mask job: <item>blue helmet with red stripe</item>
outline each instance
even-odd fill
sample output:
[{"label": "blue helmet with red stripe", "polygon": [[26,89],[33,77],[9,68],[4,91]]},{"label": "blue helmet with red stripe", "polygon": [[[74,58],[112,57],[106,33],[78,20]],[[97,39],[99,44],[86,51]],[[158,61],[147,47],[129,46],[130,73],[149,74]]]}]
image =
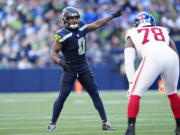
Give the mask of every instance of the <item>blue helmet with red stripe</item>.
[{"label": "blue helmet with red stripe", "polygon": [[135,21],[135,25],[134,23],[135,27],[153,26],[157,25],[156,24],[155,20],[153,16],[147,12],[144,11],[139,13],[136,15]]}]

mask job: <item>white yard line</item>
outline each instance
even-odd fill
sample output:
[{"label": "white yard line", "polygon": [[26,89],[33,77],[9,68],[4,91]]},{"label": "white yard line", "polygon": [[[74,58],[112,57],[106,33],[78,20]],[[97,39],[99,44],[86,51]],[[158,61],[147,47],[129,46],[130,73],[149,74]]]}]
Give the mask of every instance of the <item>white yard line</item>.
[{"label": "white yard line", "polygon": [[[16,122],[18,121],[12,122],[14,121],[6,122],[0,122],[0,125],[16,125],[29,124],[27,125],[32,124],[43,124],[47,123],[48,125],[47,121],[47,120],[45,121],[41,121],[27,122],[22,121],[24,122]],[[163,118],[165,119],[159,118],[150,118],[152,119],[148,118],[138,118],[138,121],[149,121],[147,122],[152,121],[158,121],[156,122],[160,121],[163,122],[161,121],[166,122],[173,121],[173,118]],[[79,122],[84,123],[99,122],[100,122],[100,119],[78,119]],[[127,121],[127,118],[120,118],[116,119],[118,118],[115,119],[111,118],[110,121],[113,122],[121,121],[119,122],[123,121]],[[74,120],[70,120],[66,121],[63,120],[63,124],[64,123],[76,122]]]},{"label": "white yard line", "polygon": [[[69,135],[74,134],[79,134],[77,135],[81,134],[86,135],[84,134],[91,133],[96,134],[100,133],[104,133],[108,132],[109,135],[111,133],[107,131],[84,131],[80,132],[74,131],[70,132],[66,132],[58,131],[60,132],[55,131],[53,134],[55,133],[56,134],[62,134],[60,135],[65,134],[71,134]],[[138,131],[135,132],[139,133],[172,133],[172,131],[166,130],[142,130]],[[20,134],[10,134],[13,135],[41,135],[44,134],[42,135],[47,134],[51,134],[53,133],[46,132],[42,132],[44,133],[40,132],[38,133],[34,133]],[[111,131],[112,133],[116,132],[117,133],[124,133],[124,131],[120,131],[116,130],[115,131]]]},{"label": "white yard line", "polygon": [[[45,103],[50,101],[46,99],[32,99],[34,100],[30,99],[23,99],[15,98],[11,98],[9,99],[0,99],[0,103],[24,103],[28,102],[29,104],[29,102],[36,103],[43,103],[41,102]],[[128,99],[121,99],[117,100],[105,100],[103,101],[105,105],[106,104],[126,104],[128,103]],[[143,99],[142,98],[141,103],[146,104],[155,104],[164,102],[161,100],[157,100],[159,99],[153,100]],[[84,99],[78,100],[79,99],[75,100],[74,99],[73,104],[87,104],[91,103],[90,101],[85,99],[83,100]]]},{"label": "white yard line", "polygon": [[[16,129],[17,130],[32,129],[45,129],[48,127],[44,126],[39,126],[31,127],[33,126],[28,126],[26,127],[22,126],[20,127],[0,127],[0,130],[12,130]],[[78,125],[68,126],[66,127],[62,125],[61,127],[61,124],[59,129],[67,129],[72,128],[70,129],[77,128],[94,128],[101,127],[101,124],[98,124],[94,125]],[[149,124],[140,124],[138,123],[135,125],[143,127],[150,126],[156,126],[157,128],[157,125],[160,126],[174,125],[175,124],[165,123],[159,123],[155,124],[157,123]],[[114,124],[115,127],[127,127],[127,124]]]},{"label": "white yard line", "polygon": [[[7,115],[3,114],[5,115],[0,115],[0,121],[11,120],[23,120],[38,119],[42,119],[46,120],[51,118],[51,115],[47,116],[48,115],[41,116],[43,115],[38,115],[34,114],[30,115],[22,115],[24,114],[18,115],[19,114],[15,115],[11,114],[12,115],[8,114]],[[72,119],[87,120],[98,119],[99,117],[98,113],[97,115],[92,115],[86,114],[88,115],[73,115],[75,116],[69,115],[64,115],[60,116],[60,119]],[[171,119],[172,113],[164,113],[158,112],[160,113],[140,114],[140,117],[137,119],[142,119],[142,117],[146,117],[149,116],[147,117],[156,116],[165,116],[169,118],[163,118],[164,120],[169,119]],[[109,117],[113,119],[115,116],[116,120],[118,117],[118,119],[122,119],[122,116],[126,116],[126,114],[121,114],[121,113],[119,114],[108,114]],[[162,119],[161,117],[160,121]],[[2,123],[1,121],[0,124]]]}]

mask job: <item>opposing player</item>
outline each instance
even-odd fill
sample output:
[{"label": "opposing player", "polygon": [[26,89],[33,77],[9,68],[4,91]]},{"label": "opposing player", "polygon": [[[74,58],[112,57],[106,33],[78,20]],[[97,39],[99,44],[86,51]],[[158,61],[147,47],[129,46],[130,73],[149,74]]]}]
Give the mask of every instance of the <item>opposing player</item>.
[{"label": "opposing player", "polygon": [[[94,77],[94,75],[90,69],[86,61],[86,37],[85,37],[87,33],[96,29],[97,29],[106,24],[111,20],[116,17],[119,17],[121,14],[121,9],[109,16],[103,19],[102,19],[90,24],[86,24],[82,21],[80,21],[80,15],[78,11],[73,7],[65,7],[62,13],[62,19],[64,23],[65,27],[60,29],[56,32],[55,37],[56,40],[53,46],[50,54],[52,59],[53,60],[61,66],[63,70],[61,81],[60,91],[59,95],[54,104],[52,117],[51,122],[48,128],[48,131],[54,131],[56,128],[56,123],[59,116],[62,110],[64,103],[66,99],[70,93],[75,80],[78,79],[82,85],[87,91],[91,98],[97,111],[98,111],[102,121],[102,129],[105,130],[114,130],[114,129],[107,120],[106,115],[103,104],[99,95]],[[62,52],[64,59],[64,60],[60,59],[57,54],[61,51]]]},{"label": "opposing player", "polygon": [[[128,127],[126,131],[125,135],[135,135],[135,127],[136,117],[138,113],[139,109],[139,103],[141,97],[144,93],[152,84],[160,74],[165,88],[165,92],[169,99],[172,111],[174,115],[176,122],[176,126],[175,135],[180,135],[180,98],[177,93],[177,86],[179,75],[179,59],[177,50],[173,40],[169,37],[167,29],[163,27],[156,26],[155,20],[149,13],[145,12],[141,12],[136,16],[135,23],[135,28],[129,29],[126,36],[125,55],[125,68],[129,83],[130,87],[129,88],[129,100],[127,113],[128,117]],[[134,62],[136,54],[142,57],[142,61],[135,73]]]}]

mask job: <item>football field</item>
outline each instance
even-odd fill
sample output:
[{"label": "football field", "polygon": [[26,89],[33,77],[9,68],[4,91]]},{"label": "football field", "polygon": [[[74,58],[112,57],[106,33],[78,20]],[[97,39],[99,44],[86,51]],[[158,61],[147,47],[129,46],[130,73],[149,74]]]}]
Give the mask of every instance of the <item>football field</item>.
[{"label": "football field", "polygon": [[[114,131],[101,131],[101,121],[97,111],[95,110],[90,98],[86,92],[78,95],[76,93],[72,92],[69,97],[65,103],[64,108],[58,121],[56,131],[51,133],[46,130],[51,119],[52,109],[54,101],[59,94],[55,92],[49,93],[26,93],[0,94],[0,135],[124,135],[127,125],[127,119],[126,117],[128,100],[126,96],[126,92],[114,91],[111,92],[100,92],[100,95],[103,101],[106,111],[108,119],[115,128],[118,128]],[[149,91],[141,98],[141,102],[140,111],[137,119],[136,130],[136,135],[173,135],[175,127],[175,122],[169,106],[169,101],[165,95],[161,95],[156,91]]]}]

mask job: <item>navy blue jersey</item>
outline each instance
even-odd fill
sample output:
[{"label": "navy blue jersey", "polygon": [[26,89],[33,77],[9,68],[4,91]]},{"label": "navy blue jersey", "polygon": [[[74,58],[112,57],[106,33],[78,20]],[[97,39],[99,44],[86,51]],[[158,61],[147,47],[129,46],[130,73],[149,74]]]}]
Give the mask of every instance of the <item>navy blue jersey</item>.
[{"label": "navy blue jersey", "polygon": [[74,30],[69,30],[65,28],[62,28],[58,30],[55,34],[55,38],[58,42],[62,43],[63,47],[62,46],[62,51],[64,59],[67,63],[75,64],[84,63],[86,60],[86,55],[85,57],[86,49],[86,41],[85,37],[87,32],[87,24],[86,24],[82,21],[80,21],[80,25],[78,29]]}]

